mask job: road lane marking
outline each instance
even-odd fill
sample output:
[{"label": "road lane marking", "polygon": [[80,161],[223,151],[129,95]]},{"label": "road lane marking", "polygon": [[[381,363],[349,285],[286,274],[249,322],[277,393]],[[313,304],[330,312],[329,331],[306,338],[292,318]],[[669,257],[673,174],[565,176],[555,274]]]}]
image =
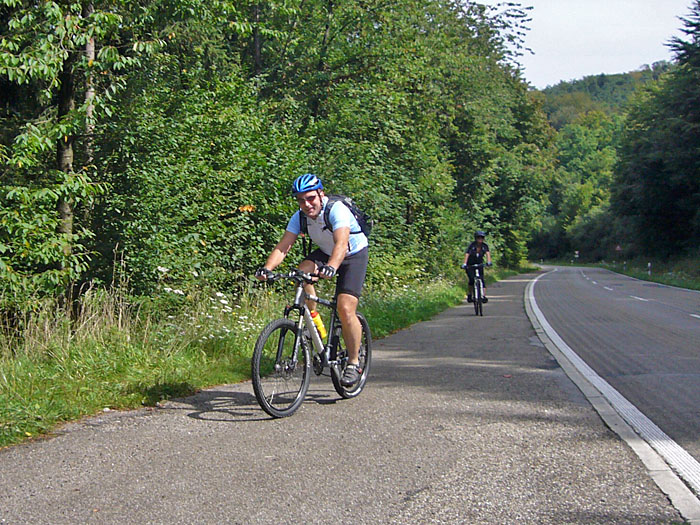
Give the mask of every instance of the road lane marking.
[{"label": "road lane marking", "polygon": [[[671,498],[677,508],[682,507],[692,515],[700,514],[700,502],[695,494],[700,494],[700,463],[673,440],[606,381],[601,377],[572,349],[564,341],[549,323],[537,304],[534,294],[534,290],[538,280],[546,274],[542,274],[533,280],[527,287],[525,297],[534,317],[533,324],[537,330],[535,322],[539,324],[551,342],[562,355],[591,386],[600,393],[625,422],[655,450],[671,468],[668,473],[673,476],[675,471],[695,493],[682,493],[688,489],[676,478],[677,484],[673,488],[676,492]],[[583,392],[591,389],[583,387],[575,378],[570,376]],[[604,419],[590,395],[586,394],[589,400]],[[658,485],[662,482],[650,471],[651,476]],[[637,451],[628,441],[629,446]],[[550,342],[543,340],[546,345]]]},{"label": "road lane marking", "polygon": [[613,291],[613,288],[605,286],[604,285],[604,289],[611,291]]},{"label": "road lane marking", "polygon": [[691,316],[692,317],[700,319],[700,315],[696,314],[690,314]]},{"label": "road lane marking", "polygon": [[645,302],[649,302],[649,299],[647,299],[639,297],[632,295],[629,296],[632,298],[641,301]]},{"label": "road lane marking", "polygon": [[597,285],[598,284],[597,281],[591,281],[592,283]]}]

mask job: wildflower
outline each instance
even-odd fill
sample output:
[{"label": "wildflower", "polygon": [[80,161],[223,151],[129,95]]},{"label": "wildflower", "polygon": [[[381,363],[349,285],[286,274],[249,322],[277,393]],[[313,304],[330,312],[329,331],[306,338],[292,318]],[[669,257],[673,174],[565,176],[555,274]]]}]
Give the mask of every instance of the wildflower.
[{"label": "wildflower", "polygon": [[216,292],[215,295],[220,298],[225,297],[225,294],[221,292]]},{"label": "wildflower", "polygon": [[239,207],[239,211],[246,212],[252,212],[256,209],[254,205],[247,204],[249,205],[243,205]]},{"label": "wildflower", "polygon": [[173,289],[172,292],[173,293],[175,294],[184,296],[186,294],[181,290],[177,289]]},{"label": "wildflower", "polygon": [[199,275],[197,271],[193,270],[192,272],[191,270],[191,274],[195,277],[199,277]]},{"label": "wildflower", "polygon": [[160,273],[166,274],[171,270],[162,266],[157,266],[157,271],[162,272]]},{"label": "wildflower", "polygon": [[220,303],[226,305],[228,304],[228,300],[224,299],[220,299]]},{"label": "wildflower", "polygon": [[172,292],[172,288],[168,287],[164,287],[164,291],[168,292]]}]

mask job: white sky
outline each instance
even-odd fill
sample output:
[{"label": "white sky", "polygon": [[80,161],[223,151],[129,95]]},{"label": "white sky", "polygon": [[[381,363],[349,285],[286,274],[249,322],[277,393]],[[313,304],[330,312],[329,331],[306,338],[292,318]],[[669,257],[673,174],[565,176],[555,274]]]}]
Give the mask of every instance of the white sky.
[{"label": "white sky", "polygon": [[[532,6],[530,30],[526,38],[526,44],[535,54],[526,54],[519,59],[524,68],[524,76],[534,87],[541,88],[555,84],[562,80],[570,80],[601,73],[620,73],[635,70],[641,66],[673,57],[665,44],[674,35],[681,36],[679,29],[683,24],[678,17],[689,15],[692,0],[519,0],[523,6]],[[474,0],[481,4],[497,5],[503,0]]]}]

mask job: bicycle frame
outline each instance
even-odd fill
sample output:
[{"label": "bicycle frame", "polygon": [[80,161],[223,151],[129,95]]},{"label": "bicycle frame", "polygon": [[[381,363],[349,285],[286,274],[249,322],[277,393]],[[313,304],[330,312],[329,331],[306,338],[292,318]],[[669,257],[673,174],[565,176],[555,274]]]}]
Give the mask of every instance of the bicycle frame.
[{"label": "bicycle frame", "polygon": [[482,275],[483,265],[474,265],[475,271],[475,284],[476,286],[478,282],[479,290],[479,296],[483,298],[483,294],[484,284]]},{"label": "bicycle frame", "polygon": [[[284,313],[284,317],[289,318],[290,313],[295,310],[299,312],[299,320],[297,324],[297,335],[294,351],[293,363],[296,365],[298,357],[298,346],[302,339],[303,329],[306,328],[309,332],[315,352],[321,359],[321,363],[323,368],[330,366],[331,370],[336,370],[334,365],[338,364],[338,360],[330,361],[330,355],[331,350],[337,343],[337,337],[335,330],[337,319],[337,301],[330,301],[307,293],[304,289],[304,283],[301,279],[297,279],[296,291],[293,304],[286,306]],[[331,309],[331,316],[329,326],[328,342],[324,345],[320,335],[312,319],[310,310],[306,304],[307,299]],[[279,361],[279,353],[283,349],[279,348],[277,357]]]}]

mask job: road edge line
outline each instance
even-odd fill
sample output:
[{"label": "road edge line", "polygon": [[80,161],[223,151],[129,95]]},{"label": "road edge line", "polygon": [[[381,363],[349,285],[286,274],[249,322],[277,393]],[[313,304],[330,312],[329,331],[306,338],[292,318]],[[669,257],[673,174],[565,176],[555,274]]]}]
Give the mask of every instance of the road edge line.
[{"label": "road edge line", "polygon": [[531,302],[531,297],[534,301],[533,287],[540,278],[557,270],[555,269],[538,276],[529,282],[524,291],[524,302],[526,313],[538,337],[566,374],[583,394],[606,425],[624,441],[643,463],[650,477],[668,498],[673,506],[690,525],[700,525],[700,501],[654,448],[628,424],[599,389],[584,376],[578,368],[553,341],[546,332]]}]

